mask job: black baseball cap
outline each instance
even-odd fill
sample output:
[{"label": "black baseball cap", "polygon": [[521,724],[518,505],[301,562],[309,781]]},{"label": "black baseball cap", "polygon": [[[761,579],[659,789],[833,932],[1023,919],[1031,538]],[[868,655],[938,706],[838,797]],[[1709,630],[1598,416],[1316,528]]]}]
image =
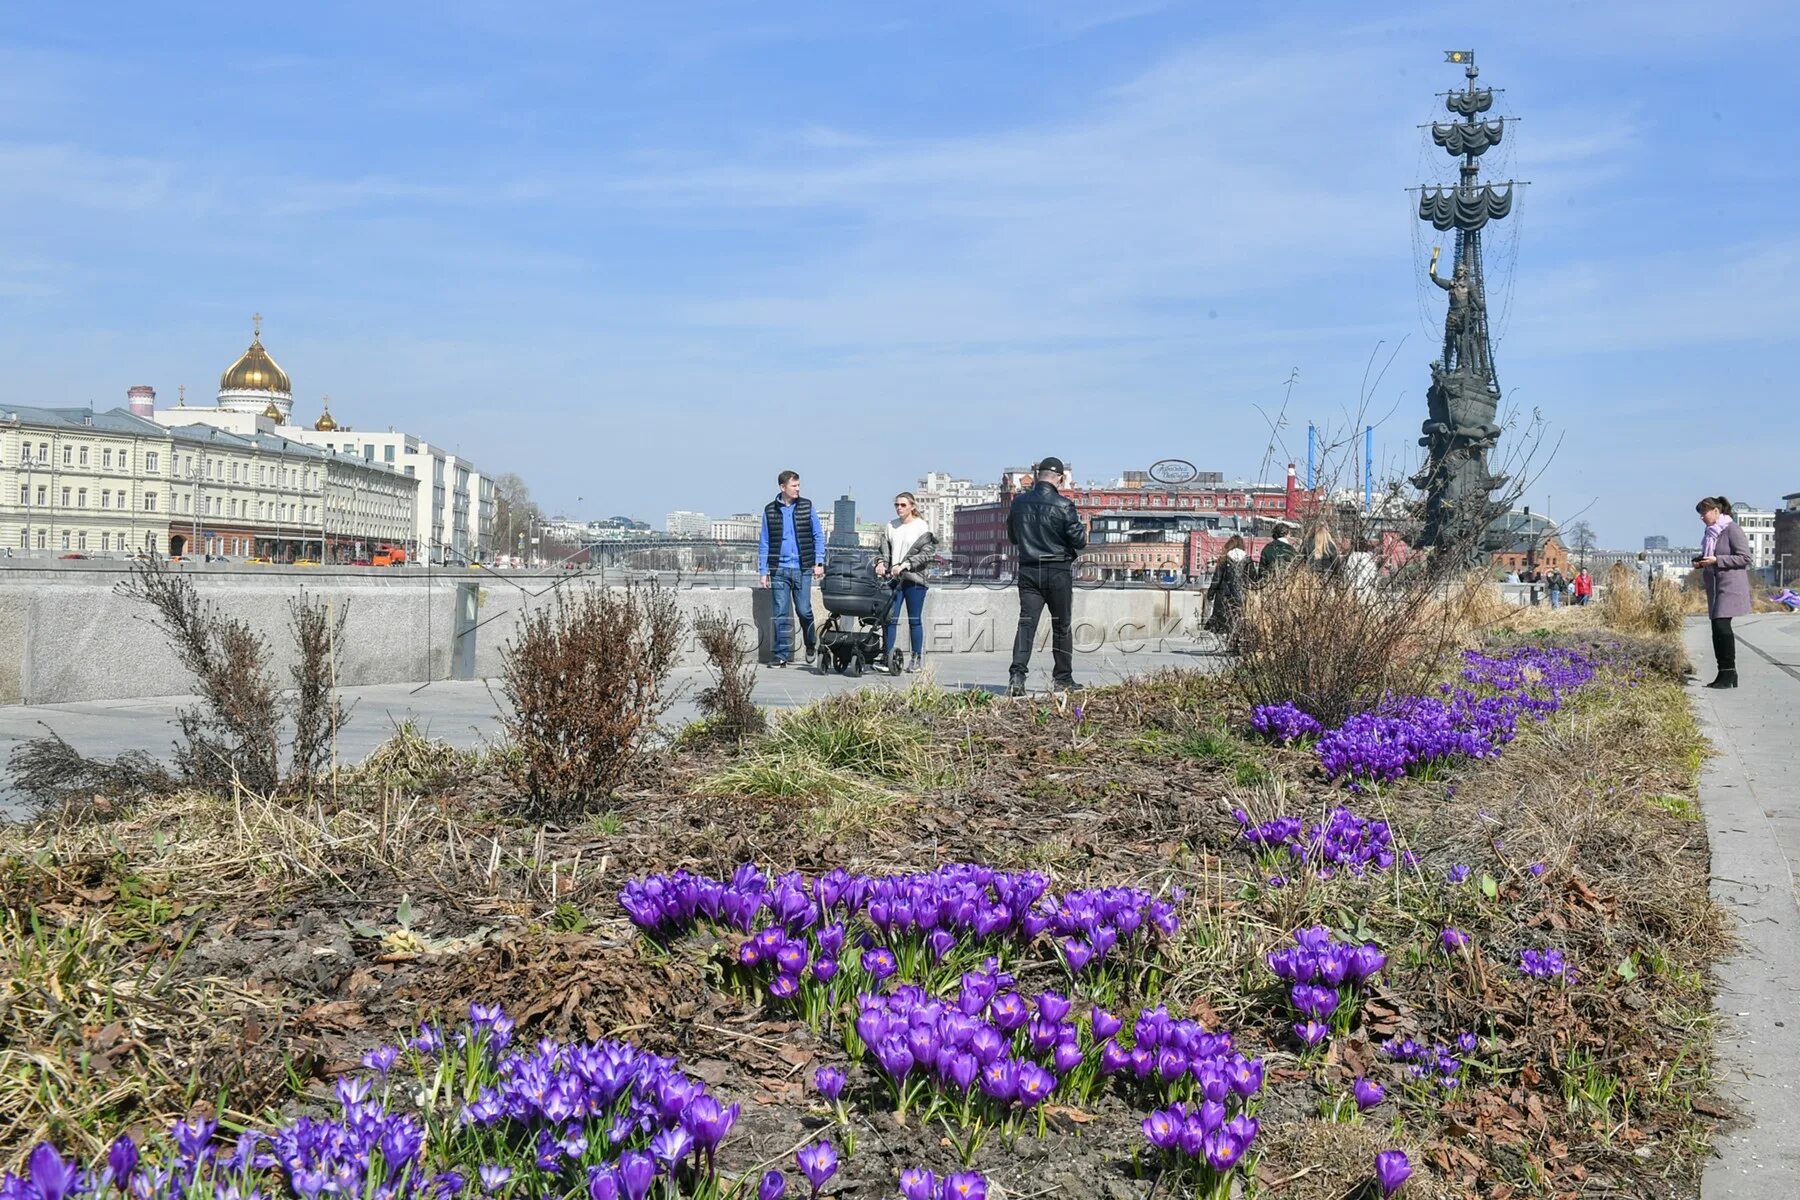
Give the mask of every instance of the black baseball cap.
[{"label": "black baseball cap", "polygon": [[1060,474],[1066,474],[1066,470],[1061,460],[1053,456],[1042,459],[1034,469],[1039,472],[1053,471]]}]

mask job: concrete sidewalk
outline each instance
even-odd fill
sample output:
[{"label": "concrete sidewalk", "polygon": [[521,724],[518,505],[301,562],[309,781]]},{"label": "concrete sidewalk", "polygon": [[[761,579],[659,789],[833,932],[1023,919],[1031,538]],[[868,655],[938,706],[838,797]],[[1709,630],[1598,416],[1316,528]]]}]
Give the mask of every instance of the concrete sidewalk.
[{"label": "concrete sidewalk", "polygon": [[[374,685],[340,689],[352,716],[339,737],[339,760],[358,762],[409,719],[431,736],[468,748],[499,738],[502,698],[498,681]],[[167,758],[176,735],[174,716],[194,698],[179,696],[32,706],[0,706],[0,819],[20,815],[20,797],[10,791],[5,765],[16,745],[52,730],[87,755],[109,756],[136,749]],[[861,688],[904,688],[928,676],[944,688],[1005,690],[1010,652],[976,652],[928,657],[927,675],[864,675],[860,678],[819,674],[799,666],[778,670],[758,667],[755,698],[766,707],[781,709],[803,706],[834,694]],[[1223,660],[1200,645],[1177,649],[1172,640],[1165,649],[1128,653],[1110,650],[1076,654],[1075,675],[1083,685],[1100,685],[1171,667],[1214,671]],[[670,729],[683,726],[698,716],[693,697],[712,680],[703,666],[678,667],[674,680],[680,696],[664,722]],[[1033,655],[1032,687],[1048,688],[1051,655],[1046,649]]]},{"label": "concrete sidewalk", "polygon": [[[1800,859],[1800,657],[1800,616],[1766,614],[1737,619],[1739,688],[1716,691],[1697,686],[1691,690],[1700,724],[1717,751],[1703,772],[1699,791],[1712,848],[1712,896],[1735,915],[1740,946],[1719,968],[1719,1071],[1721,1088],[1737,1105],[1742,1119],[1721,1135],[1704,1176],[1703,1195],[1708,1200],[1789,1200],[1800,1195],[1800,917],[1792,865]],[[1686,645],[1703,683],[1715,675],[1709,632],[1705,621],[1689,622]]]}]

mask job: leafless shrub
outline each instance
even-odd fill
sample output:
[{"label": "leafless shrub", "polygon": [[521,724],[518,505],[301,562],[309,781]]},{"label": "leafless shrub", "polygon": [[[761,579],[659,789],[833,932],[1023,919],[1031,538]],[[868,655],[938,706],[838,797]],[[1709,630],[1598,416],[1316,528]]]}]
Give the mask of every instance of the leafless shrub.
[{"label": "leafless shrub", "polygon": [[559,593],[554,604],[527,614],[504,654],[503,690],[512,710],[501,719],[514,753],[506,757],[506,771],[535,816],[555,816],[576,812],[608,794],[618,784],[656,722],[674,699],[668,684],[685,625],[671,590],[653,583],[587,590],[574,600]]},{"label": "leafless shrub", "polygon": [[348,605],[336,609],[335,614],[329,604],[310,600],[303,594],[290,602],[290,626],[299,655],[290,670],[295,687],[294,710],[295,727],[290,760],[290,774],[295,783],[305,788],[331,760],[336,733],[348,721],[348,714],[336,696],[337,669]]},{"label": "leafless shrub", "polygon": [[721,611],[711,610],[699,614],[694,620],[694,631],[714,677],[714,683],[696,696],[697,706],[718,735],[736,740],[761,732],[766,723],[764,711],[752,699],[756,673],[744,645],[749,626]]},{"label": "leafless shrub", "polygon": [[279,782],[278,695],[265,640],[244,621],[220,613],[214,604],[201,600],[189,579],[169,571],[156,559],[135,565],[131,577],[118,586],[121,594],[147,603],[153,611],[152,621],[166,634],[180,664],[193,676],[202,703],[183,711],[178,718],[182,739],[176,746],[176,767],[184,782],[217,791],[241,786],[262,795],[273,791]]},{"label": "leafless shrub", "polygon": [[1329,725],[1374,706],[1385,693],[1415,694],[1425,691],[1486,615],[1490,603],[1484,591],[1462,580],[1441,581],[1424,571],[1373,572],[1360,578],[1350,570],[1293,564],[1252,590],[1230,645],[1237,657],[1233,675],[1251,704],[1273,704],[1289,701]]},{"label": "leafless shrub", "polygon": [[96,809],[170,792],[177,782],[165,767],[141,751],[131,751],[110,759],[84,757],[62,738],[53,732],[21,744],[10,758],[11,781],[23,793],[45,806],[57,806],[73,811],[91,805]]}]

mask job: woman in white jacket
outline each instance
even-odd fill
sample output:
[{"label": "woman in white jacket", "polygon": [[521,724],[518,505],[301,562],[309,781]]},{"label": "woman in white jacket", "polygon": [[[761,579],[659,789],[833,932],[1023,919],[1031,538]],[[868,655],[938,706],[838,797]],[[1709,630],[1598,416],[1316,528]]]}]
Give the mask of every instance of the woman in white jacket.
[{"label": "woman in white jacket", "polygon": [[876,574],[894,579],[897,593],[885,630],[883,652],[890,663],[895,655],[900,610],[903,604],[907,612],[912,654],[906,670],[913,673],[920,669],[924,645],[923,612],[927,588],[924,571],[935,555],[936,541],[926,522],[918,515],[916,498],[908,491],[895,496],[896,518],[885,528],[880,553],[875,564]]}]

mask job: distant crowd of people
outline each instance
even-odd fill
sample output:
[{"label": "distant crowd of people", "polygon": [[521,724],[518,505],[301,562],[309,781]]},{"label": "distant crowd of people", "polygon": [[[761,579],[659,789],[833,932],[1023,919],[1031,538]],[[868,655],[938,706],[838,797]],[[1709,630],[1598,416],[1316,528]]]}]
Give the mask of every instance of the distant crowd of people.
[{"label": "distant crowd of people", "polygon": [[1341,575],[1360,588],[1371,587],[1383,571],[1393,565],[1382,561],[1379,544],[1372,540],[1361,542],[1347,552],[1342,551],[1329,528],[1320,523],[1302,545],[1293,541],[1293,527],[1277,523],[1258,560],[1252,559],[1242,535],[1229,537],[1214,565],[1206,597],[1205,628],[1225,639],[1236,629],[1252,588],[1299,564],[1319,573]]}]

